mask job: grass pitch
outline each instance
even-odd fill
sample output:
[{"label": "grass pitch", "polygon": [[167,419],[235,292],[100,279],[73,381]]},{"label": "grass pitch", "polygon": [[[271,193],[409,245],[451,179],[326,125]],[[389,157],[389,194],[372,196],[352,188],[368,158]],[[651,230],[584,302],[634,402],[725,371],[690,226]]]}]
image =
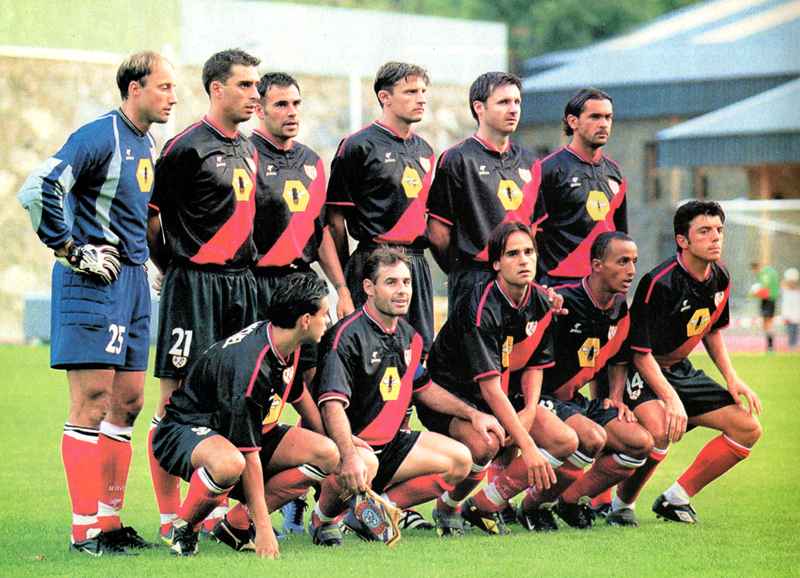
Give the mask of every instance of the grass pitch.
[{"label": "grass pitch", "polygon": [[[251,555],[235,553],[222,545],[201,542],[197,559],[173,559],[164,548],[134,557],[93,559],[68,553],[70,506],[60,456],[61,431],[67,412],[68,397],[65,373],[48,369],[48,348],[1,346],[0,367],[3,380],[0,422],[0,577],[152,577],[197,575],[230,577],[274,575],[295,578],[377,577],[568,576],[660,578],[665,577],[787,577],[800,575],[800,480],[795,459],[800,451],[800,355],[737,355],[732,359],[741,377],[759,392],[765,409],[760,419],[765,433],[749,458],[702,491],[693,501],[703,525],[695,527],[658,522],[649,509],[656,496],[675,481],[714,432],[702,429],[691,432],[669,454],[639,498],[637,512],[641,525],[639,529],[611,528],[602,523],[585,532],[565,527],[551,535],[532,535],[513,525],[514,536],[492,538],[475,531],[462,540],[440,540],[433,532],[406,531],[401,542],[391,549],[346,537],[346,548],[330,550],[313,547],[307,534],[281,543],[281,558],[276,561],[260,560]],[[134,455],[122,519],[149,539],[154,537],[158,524],[158,512],[150,481],[145,447],[148,424],[157,400],[157,383],[151,376],[147,382],[145,407],[133,432]],[[718,376],[707,356],[694,356],[695,364]],[[428,517],[431,504],[418,508]]]}]

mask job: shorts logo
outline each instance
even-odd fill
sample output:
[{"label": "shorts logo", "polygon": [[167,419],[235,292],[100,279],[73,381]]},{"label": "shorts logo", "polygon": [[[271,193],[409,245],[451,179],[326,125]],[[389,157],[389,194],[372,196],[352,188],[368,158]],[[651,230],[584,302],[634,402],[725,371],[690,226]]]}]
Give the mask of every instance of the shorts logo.
[{"label": "shorts logo", "polygon": [[602,191],[592,190],[589,193],[586,205],[587,212],[594,221],[600,221],[605,219],[610,209],[609,203],[605,195]]},{"label": "shorts logo", "polygon": [[318,174],[317,171],[316,167],[311,165],[304,165],[304,171],[305,173],[312,181],[316,179]]},{"label": "shorts logo", "polygon": [[211,429],[207,427],[203,427],[197,426],[199,427],[192,427],[191,430],[192,431],[198,436],[203,436],[208,435],[211,431]]},{"label": "shorts logo", "polygon": [[410,348],[404,350],[404,359],[407,366],[411,364],[412,356],[412,351]]},{"label": "shorts logo", "polygon": [[382,397],[384,401],[393,401],[399,398],[401,387],[401,382],[397,368],[393,367],[386,368],[386,370],[380,384],[380,389]]},{"label": "shorts logo", "polygon": [[723,300],[724,298],[724,292],[720,291],[721,292],[716,292],[714,296],[714,301],[715,307],[718,307]]},{"label": "shorts logo", "polygon": [[530,171],[526,169],[522,168],[518,168],[518,173],[521,179],[526,183],[530,183],[532,179],[532,176]]},{"label": "shorts logo", "polygon": [[249,201],[254,186],[249,173],[243,169],[235,167],[233,176],[232,185],[235,192],[237,201]]},{"label": "shorts logo", "polygon": [[262,423],[262,425],[270,425],[278,421],[283,407],[282,399],[277,394],[273,394],[269,401],[269,410]]},{"label": "shorts logo", "polygon": [[596,359],[600,349],[600,342],[599,338],[589,337],[585,341],[578,351],[578,357],[581,368],[593,368],[596,364]]},{"label": "shorts logo", "polygon": [[183,368],[186,364],[187,360],[187,357],[183,356],[173,356],[172,358],[172,362],[175,367],[179,369]]},{"label": "shorts logo", "polygon": [[555,405],[553,401],[548,399],[540,399],[539,404],[539,406],[543,407],[544,409],[553,413],[556,413],[556,410]]},{"label": "shorts logo", "polygon": [[308,205],[310,196],[306,188],[300,180],[286,180],[284,187],[283,197],[291,213],[298,212],[304,212]]},{"label": "shorts logo", "polygon": [[414,168],[407,166],[403,172],[402,181],[402,186],[408,198],[417,198],[419,193],[422,189],[422,185],[420,177],[418,173]]},{"label": "shorts logo", "polygon": [[697,310],[692,317],[687,325],[687,336],[690,337],[700,335],[706,328],[710,321],[710,311],[706,308]]},{"label": "shorts logo", "polygon": [[535,333],[538,322],[534,321],[530,321],[532,322],[527,323],[525,331],[528,336],[532,336]]},{"label": "shorts logo", "polygon": [[518,209],[522,203],[523,197],[522,193],[517,183],[511,180],[501,180],[499,184],[497,195],[505,210],[509,211]]},{"label": "shorts logo", "polygon": [[619,193],[620,191],[620,186],[618,182],[616,180],[609,178],[608,182],[611,192],[615,195]]},{"label": "shorts logo", "polygon": [[287,367],[283,372],[283,380],[286,385],[292,384],[291,383],[294,376],[294,367]]},{"label": "shorts logo", "polygon": [[152,164],[150,159],[144,158],[139,160],[139,162],[136,174],[137,179],[141,192],[150,192],[152,188],[154,174]]},{"label": "shorts logo", "polygon": [[610,326],[608,332],[608,339],[609,341],[613,339],[616,334],[617,330],[617,326],[615,324],[614,326]]},{"label": "shorts logo", "polygon": [[629,377],[626,383],[626,387],[628,396],[631,400],[635,400],[639,398],[642,392],[643,387],[644,383],[639,373],[637,372],[632,376],[634,377]]},{"label": "shorts logo", "polygon": [[431,164],[430,159],[423,157],[419,157],[420,164],[425,172],[429,172],[431,168]]},{"label": "shorts logo", "polygon": [[502,360],[501,358],[502,367],[506,368],[510,366],[510,356],[513,350],[514,342],[513,336],[508,336],[502,348]]}]

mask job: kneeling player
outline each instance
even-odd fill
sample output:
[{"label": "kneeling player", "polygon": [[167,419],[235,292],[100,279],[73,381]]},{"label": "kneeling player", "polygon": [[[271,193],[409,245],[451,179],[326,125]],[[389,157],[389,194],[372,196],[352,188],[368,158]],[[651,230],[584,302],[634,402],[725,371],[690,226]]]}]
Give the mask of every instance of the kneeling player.
[{"label": "kneeling player", "polygon": [[153,435],[154,454],[166,471],[190,481],[189,491],[178,512],[171,549],[174,555],[196,555],[199,529],[204,519],[228,494],[241,478],[243,495],[255,524],[255,552],[261,557],[278,557],[278,549],[265,498],[264,478],[259,452],[262,446],[262,424],[270,422],[274,400],[291,398],[297,363],[297,349],[304,344],[321,340],[328,320],[327,286],[324,282],[309,274],[296,274],[285,279],[272,303],[272,311],[280,312],[274,321],[258,322],[207,349],[193,366],[182,385],[175,391],[166,407],[166,414]]},{"label": "kneeling player", "polygon": [[[364,269],[364,287],[368,303],[331,329],[321,346],[321,357],[314,389],[327,431],[338,447],[341,457],[335,476],[326,479],[309,528],[316,545],[338,546],[343,544],[335,519],[347,509],[340,496],[344,492],[359,493],[371,488],[399,508],[406,508],[431,500],[467,476],[471,460],[467,447],[435,433],[404,430],[400,427],[413,394],[417,403],[460,417],[486,439],[493,435],[502,440],[504,432],[496,420],[459,400],[432,382],[420,362],[423,344],[420,335],[399,316],[406,313],[412,296],[410,271],[405,253],[394,247],[379,247],[368,257]],[[352,515],[344,519],[349,528],[365,539],[372,539],[372,533]],[[353,434],[372,447],[354,444]]]},{"label": "kneeling player", "polygon": [[[641,424],[652,433],[656,445],[645,465],[617,488],[617,494],[612,504],[613,512],[623,508],[632,510],[639,492],[666,454],[669,443],[679,441],[688,427],[702,426],[721,431],[720,435],[709,442],[677,482],[656,499],[653,510],[659,517],[677,522],[698,523],[690,498],[711,482],[748,456],[761,434],[761,427],[754,413],[761,413],[760,399],[737,375],[730,361],[721,332],[729,322],[730,275],[720,259],[723,242],[724,212],[718,203],[706,201],[690,201],[678,208],[673,218],[678,254],[653,269],[639,283],[631,310],[631,328],[629,343],[634,357],[626,392],[626,401]],[[702,371],[694,369],[687,357],[700,340],[727,383],[727,391]],[[741,395],[747,400],[749,411],[742,405]]]},{"label": "kneeling player", "polygon": [[[521,451],[521,456],[514,459],[506,470],[506,475],[521,476],[522,480],[514,495],[533,485],[547,488],[555,478],[553,471],[577,449],[577,435],[549,411],[537,410],[543,369],[553,364],[553,348],[550,324],[552,315],[547,293],[532,282],[536,267],[536,253],[533,234],[529,227],[519,222],[499,224],[490,235],[487,255],[497,278],[478,285],[471,293],[460,300],[437,337],[428,362],[432,378],[446,389],[496,417]],[[463,534],[461,518],[491,534],[509,534],[496,509],[478,508],[472,499],[460,504],[480,482],[487,466],[504,442],[502,438],[486,439],[467,422],[420,408],[420,420],[429,430],[438,432],[464,443],[471,451],[473,463],[470,476],[438,499],[433,516],[440,534]]]},{"label": "kneeling player", "polygon": [[[540,405],[551,410],[579,435],[579,449],[556,471],[557,481],[549,490],[530,488],[518,512],[518,519],[528,530],[541,531],[557,530],[558,526],[550,509],[542,506],[558,500],[553,509],[568,525],[580,528],[590,527],[594,515],[580,498],[596,496],[632,474],[643,463],[653,445],[651,434],[635,422],[632,412],[621,402],[628,370],[626,340],[629,328],[629,316],[625,296],[633,280],[638,252],[636,246],[627,234],[620,232],[606,232],[598,236],[590,248],[591,274],[578,282],[556,288],[556,292],[563,296],[566,314],[555,318],[555,365],[545,369]],[[578,390],[597,379],[607,368],[610,393],[607,399],[588,400]],[[474,500],[480,505],[494,494],[504,495],[520,483],[505,473]],[[632,515],[628,517],[611,516],[606,520],[613,525],[638,525]],[[590,465],[589,471],[583,476],[583,469]]]}]

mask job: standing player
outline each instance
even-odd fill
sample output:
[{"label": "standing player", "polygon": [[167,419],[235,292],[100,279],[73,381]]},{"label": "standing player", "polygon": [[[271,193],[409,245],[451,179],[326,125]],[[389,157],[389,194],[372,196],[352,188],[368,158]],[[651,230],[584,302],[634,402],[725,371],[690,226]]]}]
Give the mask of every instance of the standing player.
[{"label": "standing player", "polygon": [[[503,222],[493,230],[489,239],[488,258],[496,275],[495,280],[475,286],[470,294],[460,300],[437,337],[428,362],[428,367],[435,382],[479,409],[495,415],[521,453],[507,469],[520,474],[525,482],[515,494],[532,485],[547,488],[555,478],[553,471],[576,450],[578,443],[575,433],[549,412],[537,410],[543,369],[553,364],[552,314],[546,293],[532,282],[536,268],[536,252],[533,232],[525,223]],[[503,438],[487,440],[461,419],[419,408],[420,419],[427,428],[462,442],[470,449],[473,462],[471,473],[464,481],[438,499],[433,515],[439,534],[459,535],[463,532],[461,518],[489,533],[510,534],[498,514],[510,496],[498,508],[477,508],[472,498],[461,504],[479,484],[489,463],[503,444]]]},{"label": "standing player", "polygon": [[545,217],[543,204],[539,201],[540,165],[534,154],[510,142],[509,137],[517,128],[521,111],[521,80],[515,75],[499,72],[489,72],[478,77],[471,86],[469,97],[471,113],[478,123],[477,133],[444,152],[440,157],[427,204],[429,215],[427,226],[432,252],[438,264],[448,275],[448,310],[453,312],[457,298],[470,293],[475,285],[490,280],[493,270],[488,259],[488,240],[493,229],[502,222],[519,221],[534,227]]},{"label": "standing player", "polygon": [[[625,296],[633,281],[638,253],[636,245],[627,234],[618,231],[601,233],[591,246],[592,273],[580,282],[555,288],[564,299],[565,315],[555,317],[555,365],[545,369],[540,405],[552,411],[578,434],[580,448],[556,471],[557,481],[548,491],[531,487],[518,512],[519,521],[529,530],[548,531],[558,528],[551,511],[541,505],[559,500],[553,509],[568,525],[581,528],[590,526],[594,515],[579,501],[585,496],[594,497],[630,475],[642,464],[654,445],[650,433],[635,422],[632,414],[622,401],[627,374],[628,351],[626,343],[630,322]],[[520,486],[520,480],[508,475],[503,475],[474,499],[483,508],[496,495],[506,495]],[[579,390],[596,380],[603,368],[608,368],[610,391],[606,399],[587,400]],[[614,515],[606,519],[612,525],[638,525],[634,517]],[[582,469],[592,466],[584,476]]]},{"label": "standing player", "polygon": [[[423,120],[429,74],[419,66],[389,61],[378,69],[374,89],[383,111],[380,119],[342,141],[332,162],[327,202],[328,206],[327,219],[355,307],[360,308],[367,300],[362,286],[364,264],[374,248],[386,243],[404,246],[409,258],[415,297],[405,318],[423,338],[423,351],[426,356],[433,339],[433,304],[432,285],[429,266],[423,252],[427,244],[425,237],[425,208],[432,175],[433,151],[429,144],[411,131],[412,125]],[[349,255],[348,232],[359,244],[353,254]]]},{"label": "standing player", "polygon": [[[677,209],[673,220],[678,253],[648,273],[638,285],[631,311],[631,330],[629,339],[634,365],[629,376],[625,401],[641,424],[653,434],[655,446],[645,465],[618,487],[612,506],[614,511],[623,508],[633,509],[638,494],[657,466],[666,456],[669,443],[680,441],[688,427],[703,426],[723,432],[702,449],[693,463],[674,485],[657,498],[652,510],[661,518],[680,522],[698,523],[689,499],[711,482],[748,456],[761,434],[761,427],[754,413],[761,413],[760,399],[737,375],[730,361],[721,331],[729,322],[730,275],[720,260],[723,242],[724,212],[718,203],[707,201],[689,201]],[[701,340],[726,382],[727,390],[715,382],[702,371],[693,368],[687,356]],[[749,411],[742,405],[741,395],[747,400]]]},{"label": "standing player", "polygon": [[[202,78],[210,103],[208,115],[167,143],[157,164],[153,194],[148,215],[148,241],[154,263],[164,273],[154,376],[161,378],[159,404],[151,425],[151,433],[164,413],[164,406],[197,355],[215,342],[240,330],[256,320],[256,291],[254,278],[250,270],[256,255],[252,232],[255,208],[256,154],[251,142],[237,131],[239,124],[250,119],[258,101],[258,59],[238,49],[217,52],[204,64]],[[161,516],[161,533],[167,542],[172,519],[180,503],[179,478],[165,474],[151,455],[151,473]]]},{"label": "standing player", "polygon": [[[258,254],[254,272],[258,289],[259,319],[266,318],[270,299],[278,282],[287,275],[296,271],[311,271],[310,265],[317,259],[338,293],[337,318],[343,318],[354,310],[330,233],[324,225],[324,206],[326,197],[324,165],[318,155],[309,148],[295,140],[299,130],[301,113],[301,101],[299,85],[293,77],[285,73],[275,72],[263,75],[258,85],[259,100],[255,111],[261,126],[254,131],[251,140],[259,156],[257,178],[254,238]],[[299,369],[306,384],[311,384],[317,361],[317,344],[310,344],[302,348]],[[306,501],[298,499],[285,513],[284,532],[303,532],[302,516]]]},{"label": "standing player", "polygon": [[173,522],[172,554],[180,556],[196,555],[199,527],[208,514],[221,502],[240,479],[245,500],[255,525],[254,550],[259,557],[278,557],[278,547],[267,508],[260,450],[262,446],[262,428],[269,423],[288,398],[298,402],[304,391],[302,381],[297,378],[297,349],[307,343],[320,341],[328,321],[327,285],[317,277],[306,274],[298,274],[282,281],[273,302],[272,319],[255,323],[222,341],[215,343],[200,355],[182,384],[173,394],[166,408],[166,414],[154,432],[152,440],[154,455],[166,470],[190,482],[188,493]]},{"label": "standing player", "polygon": [[[148,132],[152,123],[166,123],[176,100],[173,64],[155,52],[142,51],[127,58],[117,71],[117,82],[122,98],[122,106],[77,130],[54,156],[46,161],[29,177],[18,196],[24,207],[30,211],[34,228],[41,239],[57,256],[52,278],[51,367],[67,370],[70,393],[69,413],[62,440],[62,454],[72,504],[73,520],[70,550],[95,555],[130,553],[126,547],[151,547],[130,528],[121,526],[120,518],[131,457],[130,439],[134,422],[141,409],[149,349],[150,298],[144,264],[148,258],[146,235],[147,203],[152,192],[156,142]],[[70,209],[64,209],[64,196]]]},{"label": "standing player", "polygon": [[601,153],[610,136],[613,112],[611,96],[595,88],[584,88],[575,92],[568,100],[562,120],[565,134],[572,137],[571,143],[542,161],[541,193],[548,218],[541,225],[540,246],[537,278],[544,286],[552,286],[579,279],[591,273],[589,252],[594,239],[602,232],[615,230],[627,232],[626,182],[617,164]]},{"label": "standing player", "polygon": [[[431,382],[421,362],[422,338],[400,317],[406,313],[412,298],[412,280],[406,256],[400,248],[384,246],[374,250],[365,263],[363,284],[368,300],[360,310],[341,321],[329,331],[321,348],[322,354],[314,389],[327,432],[337,445],[341,457],[335,475],[326,479],[309,527],[315,544],[333,546],[343,545],[335,520],[347,507],[340,497],[343,490],[355,493],[371,488],[401,509],[429,501],[462,480],[469,473],[470,455],[464,446],[437,433],[411,431],[400,427],[413,396],[419,403],[460,418],[486,440],[503,438],[503,431],[495,419],[476,410]],[[372,536],[370,531],[351,516],[344,519],[349,528],[365,539]]]},{"label": "standing player", "polygon": [[780,281],[777,271],[772,267],[768,265],[762,266],[759,262],[755,261],[750,264],[751,270],[755,276],[756,280],[750,290],[751,294],[758,298],[760,307],[759,307],[766,344],[766,349],[767,353],[772,353],[774,346],[774,321],[776,306],[780,296]]}]

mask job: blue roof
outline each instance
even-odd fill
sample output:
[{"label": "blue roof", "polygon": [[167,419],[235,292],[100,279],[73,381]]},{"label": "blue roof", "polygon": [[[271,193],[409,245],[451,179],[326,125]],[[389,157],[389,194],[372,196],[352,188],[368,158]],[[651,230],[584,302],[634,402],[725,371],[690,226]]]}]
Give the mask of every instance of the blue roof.
[{"label": "blue roof", "polygon": [[[596,86],[610,92],[614,98],[616,116],[649,117],[677,114],[690,115],[701,114],[769,89],[800,76],[800,0],[713,0],[671,13],[623,36],[580,50],[532,60],[528,65],[541,71],[524,79],[523,90],[529,102],[524,120],[528,122],[543,122],[559,114],[568,95],[581,86]],[[684,92],[693,84],[694,95]]]},{"label": "blue roof", "polygon": [[708,114],[693,119],[657,133],[657,161],[659,166],[666,167],[674,166],[749,165],[768,163],[800,162],[800,115],[797,111],[797,104],[800,100],[800,78],[771,90]]}]

